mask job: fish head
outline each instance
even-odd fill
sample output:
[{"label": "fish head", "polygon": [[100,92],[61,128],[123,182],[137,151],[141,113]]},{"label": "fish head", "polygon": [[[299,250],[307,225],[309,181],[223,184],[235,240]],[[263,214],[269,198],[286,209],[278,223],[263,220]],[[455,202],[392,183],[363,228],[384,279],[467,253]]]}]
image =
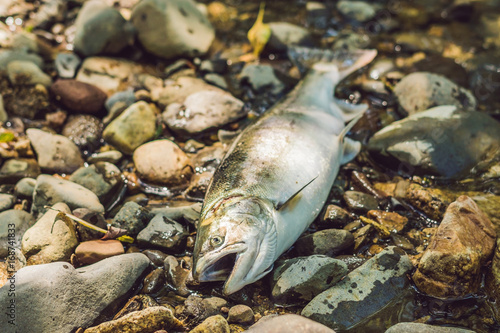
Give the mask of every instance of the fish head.
[{"label": "fish head", "polygon": [[276,250],[276,233],[274,217],[274,209],[271,203],[258,198],[239,196],[224,200],[200,219],[198,227],[194,253],[193,277],[201,282],[216,281],[226,281],[223,290],[224,294],[229,295],[239,290],[245,286],[258,280],[270,271],[275,258]]}]

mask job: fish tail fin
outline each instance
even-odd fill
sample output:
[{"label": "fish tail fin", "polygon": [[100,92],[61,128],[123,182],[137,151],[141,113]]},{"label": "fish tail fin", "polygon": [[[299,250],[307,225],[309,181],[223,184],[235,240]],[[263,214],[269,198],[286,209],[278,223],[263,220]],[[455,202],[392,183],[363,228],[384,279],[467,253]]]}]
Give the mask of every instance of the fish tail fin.
[{"label": "fish tail fin", "polygon": [[340,146],[344,149],[342,149],[341,164],[345,164],[354,159],[361,149],[361,143],[346,137],[347,134],[357,122],[361,119],[365,112],[360,113],[354,118],[350,121],[338,136],[340,142]]},{"label": "fish tail fin", "polygon": [[309,69],[313,69],[320,72],[338,71],[340,75],[341,80],[350,74],[370,63],[374,59],[377,54],[377,50],[336,50],[336,51],[302,47],[290,47],[288,50],[289,59],[296,65],[301,73],[305,73]]}]

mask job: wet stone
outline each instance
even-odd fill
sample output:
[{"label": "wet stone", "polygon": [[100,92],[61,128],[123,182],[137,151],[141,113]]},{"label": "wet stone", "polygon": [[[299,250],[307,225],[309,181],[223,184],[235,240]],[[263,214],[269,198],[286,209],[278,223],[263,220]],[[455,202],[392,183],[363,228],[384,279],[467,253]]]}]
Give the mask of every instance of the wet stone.
[{"label": "wet stone", "polygon": [[36,184],[36,179],[30,178],[23,178],[17,182],[14,188],[14,192],[17,197],[21,199],[32,199],[34,191]]},{"label": "wet stone", "polygon": [[324,325],[312,320],[296,314],[287,314],[283,315],[269,316],[264,317],[251,327],[247,332],[252,333],[287,333],[291,332],[314,333],[334,333],[336,332]]},{"label": "wet stone", "polygon": [[466,196],[461,196],[447,208],[445,215],[434,236],[432,236],[428,246],[421,259],[417,269],[412,278],[420,291],[438,298],[453,297],[459,297],[476,292],[479,287],[481,276],[480,272],[481,268],[491,256],[495,247],[496,232],[492,223],[472,199]]},{"label": "wet stone", "polygon": [[217,297],[212,297],[205,299],[194,295],[190,295],[186,300],[184,305],[184,309],[183,313],[186,315],[196,319],[197,321],[201,321],[211,316],[217,315],[222,307],[226,307],[228,303],[224,299]]},{"label": "wet stone", "polygon": [[158,247],[163,250],[171,253],[181,251],[185,243],[188,233],[182,225],[173,220],[166,217],[161,214],[157,214],[151,221],[137,236],[137,240],[140,245]]},{"label": "wet stone", "polygon": [[241,305],[236,305],[230,308],[229,310],[227,319],[228,323],[245,324],[250,324],[254,322],[254,313],[252,309],[248,306],[239,304]]},{"label": "wet stone", "polygon": [[[32,215],[25,211],[11,209],[0,212],[0,258],[4,258],[8,255],[9,247],[12,248],[19,249],[21,246],[21,240],[25,231],[31,227],[34,223],[34,219]],[[10,229],[14,229],[14,238],[10,237],[8,233],[12,234],[12,230],[8,230]],[[16,226],[12,228],[12,224]]]},{"label": "wet stone", "polygon": [[60,79],[53,83],[50,88],[51,92],[59,103],[68,110],[75,113],[96,114],[103,109],[104,103],[107,97],[105,93],[102,90],[95,86],[84,82],[70,79]]},{"label": "wet stone", "polygon": [[354,242],[354,237],[349,231],[338,229],[325,229],[327,230],[322,230],[309,235],[304,236],[298,239],[295,244],[295,251],[298,255],[303,256],[317,254],[329,256],[333,256],[338,253],[352,246]]},{"label": "wet stone", "polygon": [[104,208],[95,194],[86,188],[73,182],[48,175],[43,174],[39,176],[38,175],[33,196],[33,203],[32,210],[34,214],[44,213],[47,209],[43,207],[49,204],[49,206],[59,202],[65,202],[72,210],[78,208],[87,208],[96,212],[104,212]]},{"label": "wet stone", "polygon": [[73,53],[58,53],[55,60],[55,65],[57,73],[60,78],[67,79],[72,79],[75,77],[77,70],[81,63],[81,59],[77,55]]},{"label": "wet stone", "polygon": [[120,241],[116,240],[91,240],[80,243],[76,248],[75,253],[77,262],[82,265],[87,265],[95,263],[106,258],[121,254],[124,254],[124,250],[123,246]]},{"label": "wet stone", "polygon": [[[149,260],[143,254],[126,254],[105,259],[95,264],[77,269],[65,262],[57,262],[43,265],[27,266],[18,271],[16,275],[16,330],[6,329],[5,333],[24,332],[67,332],[74,331],[79,327],[87,327],[92,324],[102,311],[122,297],[133,287],[140,276],[149,264]],[[7,288],[0,288],[0,302],[7,304],[10,299]]]},{"label": "wet stone", "polygon": [[147,249],[142,252],[142,253],[148,257],[155,266],[159,267],[163,266],[164,261],[168,256],[168,255],[159,250]]},{"label": "wet stone", "polygon": [[309,301],[338,282],[348,271],[347,265],[343,262],[323,255],[313,255],[306,257],[301,257],[285,260],[281,263],[277,264],[272,274],[272,290],[271,294],[274,302],[283,305],[294,305],[305,301]]},{"label": "wet stone", "polygon": [[402,232],[408,222],[408,218],[405,217],[393,212],[388,212],[377,210],[371,210],[366,214],[369,218],[374,220],[379,223],[383,226],[387,228],[389,231],[398,233]]},{"label": "wet stone", "polygon": [[226,320],[223,316],[219,315],[215,315],[206,319],[192,330],[191,329],[191,333],[230,333],[230,328]]},{"label": "wet stone", "polygon": [[13,184],[26,177],[35,178],[41,173],[40,168],[36,160],[30,159],[10,159],[4,162],[0,170],[0,183],[5,184]]},{"label": "wet stone", "polygon": [[400,318],[396,315],[407,305],[403,300],[409,290],[409,282],[406,275],[413,267],[407,255],[401,249],[394,247],[389,247],[369,260],[346,276],[343,280],[314,298],[302,311],[302,315],[336,330],[345,330],[358,327],[375,315],[383,308],[393,314],[385,316],[383,326],[392,322],[396,323]]},{"label": "wet stone", "polygon": [[160,290],[165,284],[166,280],[165,276],[165,272],[163,268],[157,268],[151,272],[144,278],[143,285],[141,292],[145,294],[151,294],[156,292]]},{"label": "wet stone", "polygon": [[246,64],[242,70],[240,75],[240,79],[244,82],[248,82],[254,91],[258,92],[271,91],[272,93],[277,95],[283,91],[285,87],[283,83],[277,78],[272,67],[270,65],[266,65]]},{"label": "wet stone", "polygon": [[126,202],[119,211],[113,219],[111,225],[128,231],[127,235],[133,236],[137,235],[142,229],[144,229],[149,222],[154,216],[150,211],[142,207],[138,204],[134,202]]},{"label": "wet stone", "polygon": [[84,162],[77,146],[69,139],[61,135],[53,134],[37,129],[32,128],[27,130],[26,133],[37,155],[38,164],[43,171],[54,173],[71,173],[83,165]]},{"label": "wet stone", "polygon": [[70,115],[63,128],[61,134],[67,137],[71,140],[82,150],[93,151],[99,147],[103,129],[103,125],[99,119],[90,115],[83,115]]},{"label": "wet stone", "polygon": [[191,291],[186,286],[187,281],[191,274],[191,264],[189,259],[183,258],[177,258],[173,256],[167,256],[164,261],[164,265],[166,278],[168,283],[174,287],[176,294],[186,297],[190,295]]},{"label": "wet stone", "polygon": [[319,220],[319,225],[323,227],[336,227],[341,228],[351,221],[351,217],[347,211],[340,207],[335,205],[329,204],[325,209],[323,214]]},{"label": "wet stone", "polygon": [[344,200],[349,209],[355,212],[361,213],[365,213],[370,210],[374,210],[378,209],[378,204],[377,200],[374,196],[360,192],[356,191],[346,191],[344,194]]}]

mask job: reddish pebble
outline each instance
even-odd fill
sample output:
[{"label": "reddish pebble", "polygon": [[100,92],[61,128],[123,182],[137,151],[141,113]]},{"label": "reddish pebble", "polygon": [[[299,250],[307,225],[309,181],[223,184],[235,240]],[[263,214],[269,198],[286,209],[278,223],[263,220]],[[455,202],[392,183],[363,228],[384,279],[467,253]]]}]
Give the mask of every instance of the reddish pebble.
[{"label": "reddish pebble", "polygon": [[106,258],[124,253],[124,248],[120,241],[116,240],[90,240],[92,241],[81,242],[75,250],[75,254],[78,262],[85,265],[94,263]]},{"label": "reddish pebble", "polygon": [[95,86],[75,80],[62,80],[60,79],[51,85],[50,90],[54,97],[67,109],[76,113],[95,114],[102,110],[107,96],[102,90]]}]

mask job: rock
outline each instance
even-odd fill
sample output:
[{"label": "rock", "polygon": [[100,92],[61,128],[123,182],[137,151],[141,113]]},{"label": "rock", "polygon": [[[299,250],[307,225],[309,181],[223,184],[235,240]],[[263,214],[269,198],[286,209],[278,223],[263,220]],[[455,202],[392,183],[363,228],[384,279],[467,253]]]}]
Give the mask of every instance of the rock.
[{"label": "rock", "polygon": [[281,264],[277,265],[272,274],[272,288],[271,297],[275,303],[285,305],[292,305],[299,304],[304,301],[309,301],[338,282],[342,277],[348,273],[347,265],[343,262],[323,255],[313,255],[306,257],[301,257],[285,260]]},{"label": "rock", "polygon": [[77,146],[69,139],[61,135],[53,134],[37,129],[32,128],[25,131],[37,155],[38,164],[43,171],[51,173],[71,173],[83,165],[84,161]]},{"label": "rock", "polygon": [[103,138],[110,144],[114,146],[122,152],[126,154],[132,154],[137,147],[153,138],[156,132],[156,116],[154,111],[147,103],[140,101],[133,104],[129,107],[119,116],[115,119],[104,129]]},{"label": "rock", "polygon": [[41,70],[39,66],[32,62],[28,61],[19,60],[15,60],[8,63],[7,68],[7,74],[11,83],[14,85],[33,85],[40,84],[46,87],[50,86],[52,82],[51,78]]},{"label": "rock", "polygon": [[255,92],[262,92],[266,90],[270,91],[276,95],[284,91],[285,86],[276,76],[273,69],[270,65],[250,64],[246,64],[242,70],[240,74],[240,78],[243,82],[247,81]]},{"label": "rock", "polygon": [[445,40],[439,36],[431,35],[426,32],[420,32],[413,31],[409,32],[403,32],[395,34],[394,38],[397,45],[402,49],[407,52],[414,52],[423,51],[429,53],[434,53],[441,54],[445,49]]},{"label": "rock", "polygon": [[141,293],[148,294],[150,294],[158,292],[161,288],[165,286],[166,279],[165,274],[165,272],[163,268],[158,268],[156,269],[155,269],[147,275],[144,279],[143,283],[143,287],[141,291]]},{"label": "rock", "polygon": [[207,52],[215,36],[214,30],[207,17],[200,12],[196,6],[195,2],[190,0],[146,0],[140,2],[134,9],[131,15],[131,21],[138,31],[138,39],[147,51],[157,56],[168,59],[183,56],[192,57],[201,56]]},{"label": "rock", "polygon": [[350,210],[360,213],[365,213],[370,210],[374,210],[378,209],[378,203],[376,198],[372,195],[367,194],[362,192],[354,191],[346,191],[343,197],[346,204]]},{"label": "rock", "polygon": [[271,30],[271,37],[265,47],[275,51],[286,51],[289,46],[309,46],[311,43],[311,36],[308,30],[300,26],[295,25],[287,22],[271,22],[268,24]]},{"label": "rock", "polygon": [[17,182],[14,188],[14,192],[17,197],[23,199],[32,199],[34,191],[36,184],[36,179],[30,178],[23,178]]},{"label": "rock", "polygon": [[[89,223],[102,229],[107,230],[108,226],[106,221],[104,218],[104,214],[93,211],[86,208],[78,208],[73,210],[73,215]],[[76,222],[76,229],[79,236],[80,242],[83,242],[102,238],[104,236],[102,233],[84,226]]]},{"label": "rock", "polygon": [[230,333],[230,328],[226,320],[220,315],[216,315],[210,317],[206,319],[200,324],[190,331],[192,333]]},{"label": "rock", "polygon": [[170,256],[159,250],[145,249],[142,253],[148,257],[155,266],[159,267],[163,266],[165,259]]},{"label": "rock", "polygon": [[338,253],[352,246],[354,242],[354,237],[349,231],[337,229],[327,229],[325,230],[319,231],[302,237],[297,240],[295,244],[295,251],[298,255],[303,256],[318,254],[329,256],[333,256]]},{"label": "rock", "polygon": [[135,150],[133,155],[133,159],[139,175],[147,181],[156,184],[175,186],[181,185],[187,183],[191,177],[193,172],[193,167],[189,159],[183,151],[173,142],[169,140],[156,140],[142,145]]},{"label": "rock", "polygon": [[484,39],[483,47],[494,47],[498,48],[500,45],[500,38],[497,32],[500,26],[500,15],[494,12],[485,11],[481,16],[477,30]]},{"label": "rock", "polygon": [[240,304],[232,307],[229,310],[227,319],[228,323],[245,324],[250,324],[254,322],[254,314],[252,309],[248,306]]},{"label": "rock", "polygon": [[[15,285],[16,281],[15,277],[13,278],[18,270],[26,266],[26,259],[19,248],[11,248],[4,260],[0,261],[0,288],[4,286],[9,289],[15,290]],[[10,315],[6,311],[6,316]],[[10,312],[10,309],[6,310]],[[4,321],[5,324],[8,321]]]},{"label": "rock", "polygon": [[87,265],[95,263],[106,258],[111,257],[117,255],[124,254],[124,250],[123,246],[120,241],[112,239],[110,240],[102,240],[92,240],[83,242],[78,245],[75,250],[75,254],[77,262],[82,265]]},{"label": "rock", "polygon": [[54,62],[57,73],[60,78],[67,79],[73,79],[77,72],[77,70],[81,63],[81,59],[77,55],[73,53],[58,53]]},{"label": "rock", "polygon": [[[412,269],[412,265],[407,255],[401,249],[394,247],[389,247],[384,250],[347,275],[343,280],[314,298],[302,311],[302,315],[336,330],[346,330],[360,327],[373,319],[377,318],[377,314],[383,308],[386,316],[379,325],[384,325],[399,321],[400,312],[406,305],[403,299],[409,288],[409,283],[406,274]],[[368,327],[375,329],[372,325]]]},{"label": "rock", "polygon": [[264,317],[251,327],[247,332],[250,333],[287,333],[291,332],[312,333],[336,333],[333,330],[319,323],[299,315],[293,314],[287,314],[283,315],[278,315],[264,321]]},{"label": "rock", "polygon": [[369,218],[374,220],[382,225],[392,232],[399,233],[403,230],[408,222],[408,218],[405,217],[393,212],[388,212],[377,210],[371,210],[366,214]]},{"label": "rock", "polygon": [[473,333],[474,331],[466,329],[455,327],[444,327],[436,326],[420,323],[408,323],[399,323],[391,327],[384,332],[387,333],[412,333],[416,332],[423,333]]},{"label": "rock", "polygon": [[191,179],[191,183],[184,193],[185,193],[186,197],[191,199],[194,198],[202,199],[204,198],[209,185],[213,177],[214,172],[209,172],[205,171],[200,174],[194,174]]},{"label": "rock", "polygon": [[361,22],[365,22],[370,20],[374,18],[377,11],[373,4],[361,1],[348,1],[342,0],[337,3],[337,10],[343,15],[349,19]]},{"label": "rock", "polygon": [[9,89],[9,93],[2,92],[5,109],[8,113],[9,117],[13,117],[17,116],[23,118],[34,119],[39,113],[46,112],[50,109],[50,105],[49,96],[46,88],[40,84],[32,86],[15,86],[11,89]]},{"label": "rock", "polygon": [[30,159],[10,159],[4,162],[0,170],[0,183],[5,184],[14,184],[23,178],[28,177],[32,178],[36,178],[41,172],[40,168],[36,160]]},{"label": "rock", "polygon": [[191,277],[191,264],[190,260],[185,260],[185,258],[177,258],[173,256],[167,256],[164,261],[165,275],[168,283],[175,288],[175,292],[179,295],[185,297],[189,296],[193,292],[188,289],[186,284],[188,279]]},{"label": "rock", "polygon": [[[136,253],[112,257],[86,267],[75,269],[68,263],[60,262],[24,267],[16,273],[16,293],[15,297],[16,309],[16,330],[9,329],[5,332],[66,332],[75,331],[80,327],[86,327],[92,324],[104,309],[108,309],[129,291],[149,264],[149,260],[144,255]],[[3,287],[0,291],[0,301],[4,304],[8,304],[13,297],[8,295],[8,289]]]},{"label": "rock", "polygon": [[83,167],[75,171],[71,176],[69,180],[90,190],[99,197],[100,202],[105,203],[109,203],[114,197],[117,191],[123,183],[121,176],[121,171],[113,164],[106,162],[98,162],[87,167]]},{"label": "rock", "polygon": [[123,155],[122,153],[116,150],[110,150],[112,151],[108,151],[97,153],[89,157],[87,161],[94,164],[100,162],[107,162],[112,164],[116,164],[122,159]]},{"label": "rock", "polygon": [[321,217],[320,216],[319,224],[324,227],[343,227],[352,220],[348,212],[342,208],[338,206],[330,204],[331,205],[327,205]]},{"label": "rock", "polygon": [[442,106],[412,115],[402,120],[394,122],[376,133],[370,140],[367,147],[370,153],[382,163],[387,163],[388,158],[392,158],[391,165],[395,165],[393,157],[401,162],[398,166],[398,171],[408,176],[415,174],[426,174],[439,175],[449,178],[455,178],[463,175],[485,158],[488,153],[498,148],[500,144],[500,124],[489,116],[481,112],[457,110],[455,106]]},{"label": "rock", "polygon": [[330,10],[323,3],[314,1],[308,1],[306,4],[306,9],[307,13],[306,17],[307,19],[308,25],[312,26],[318,29],[326,29],[328,24],[328,20],[330,16]]},{"label": "rock", "polygon": [[183,323],[174,317],[173,312],[165,306],[153,306],[139,311],[135,311],[117,319],[103,323],[97,326],[86,329],[83,333],[111,333],[115,332],[134,333],[150,333],[159,332],[163,329],[174,330],[179,330],[183,328]]},{"label": "rock", "polygon": [[186,221],[194,226],[198,221],[202,206],[201,203],[197,203],[187,202],[188,203],[178,206],[168,207],[152,208],[152,212],[155,214],[161,214],[166,217],[173,220],[180,221]]},{"label": "rock", "polygon": [[0,193],[0,212],[2,212],[12,207],[14,204],[16,200],[15,196],[11,195],[12,194]]},{"label": "rock", "polygon": [[459,108],[470,111],[475,109],[477,103],[475,98],[471,92],[457,85],[443,76],[427,72],[416,72],[406,76],[399,82],[395,85],[394,92],[402,109],[410,115],[420,112],[439,105],[454,105]]},{"label": "rock", "polygon": [[103,2],[94,0],[86,2],[84,4],[78,13],[75,23],[76,32],[75,33],[74,45],[75,51],[86,57],[99,54],[114,54],[120,52],[124,47],[133,43],[135,31],[131,24],[125,20],[117,9],[108,6]]},{"label": "rock", "polygon": [[170,129],[177,133],[187,135],[199,134],[213,128],[218,128],[243,117],[247,114],[248,110],[243,108],[243,102],[233,97],[232,95],[221,90],[206,90],[191,94],[186,99],[183,104],[173,103],[167,106],[166,110],[162,115],[164,121]]},{"label": "rock", "polygon": [[114,218],[111,224],[112,226],[128,230],[128,235],[135,236],[143,229],[144,229],[149,222],[154,216],[151,212],[134,202],[126,202],[119,211]]},{"label": "rock", "polygon": [[40,69],[43,65],[43,59],[39,55],[25,52],[26,51],[14,50],[8,50],[2,49],[4,50],[0,50],[0,70],[6,70],[9,63],[13,61],[26,61],[36,64]]},{"label": "rock", "polygon": [[104,208],[99,201],[98,197],[94,193],[80,185],[73,182],[48,175],[44,174],[38,176],[33,196],[33,201],[32,212],[35,214],[43,213],[47,210],[43,206],[50,206],[60,202],[64,202],[73,210],[79,208],[87,208],[96,212],[104,212]]},{"label": "rock", "polygon": [[88,151],[92,151],[99,147],[103,129],[103,126],[100,120],[94,116],[78,114],[79,115],[70,115],[62,130],[61,134],[73,141],[81,150]]},{"label": "rock", "polygon": [[183,227],[182,225],[158,213],[150,222],[137,236],[137,240],[140,245],[147,246],[157,247],[167,252],[174,253],[182,250],[185,244],[186,239],[189,234]]},{"label": "rock", "polygon": [[12,209],[0,212],[0,258],[5,258],[8,254],[9,248],[18,249],[21,247],[21,240],[25,231],[33,225],[34,219],[32,215],[25,211]]},{"label": "rock", "polygon": [[[58,212],[53,210],[48,210],[33,226],[26,231],[22,237],[21,249],[26,257],[28,265],[48,263],[58,261],[69,261],[71,255],[78,244],[77,238],[73,224],[69,226],[61,219],[57,217]],[[71,212],[68,206],[63,203],[57,203],[52,207],[66,213]]]},{"label": "rock", "polygon": [[152,97],[154,101],[158,101],[159,105],[164,107],[172,103],[183,103],[187,97],[194,93],[206,90],[213,90],[220,91],[220,89],[207,83],[203,80],[198,78],[188,77],[179,77],[174,81],[167,83],[165,87],[151,92]]},{"label": "rock", "polygon": [[434,236],[432,236],[428,246],[421,259],[413,278],[416,285],[422,292],[440,298],[451,297],[455,298],[476,292],[479,287],[481,276],[480,271],[482,267],[492,255],[495,245],[496,232],[492,223],[472,199],[466,196],[461,196],[447,208],[445,215]]},{"label": "rock", "polygon": [[53,83],[49,90],[62,105],[69,110],[75,113],[95,114],[102,110],[107,97],[106,93],[94,85],[70,79],[60,79]]},{"label": "rock", "polygon": [[228,90],[228,86],[224,77],[218,74],[212,73],[207,73],[209,74],[205,74],[203,78],[207,83],[214,85],[222,89],[227,90]]},{"label": "rock", "polygon": [[124,89],[121,87],[128,87],[130,82],[134,82],[134,75],[144,72],[144,67],[141,65],[127,60],[102,57],[90,57],[85,59],[80,68],[77,75],[76,80],[82,82],[94,85],[104,91],[107,95],[111,95],[114,93]]},{"label": "rock", "polygon": [[413,206],[426,214],[427,216],[436,221],[441,220],[448,205],[457,198],[455,196],[451,196],[446,192],[436,188],[426,188],[418,184],[413,183],[409,184],[406,182],[397,183],[400,188],[401,192],[398,196],[403,198],[409,202]]},{"label": "rock", "polygon": [[3,123],[7,121],[9,116],[8,115],[5,109],[2,95],[0,93],[0,122]]},{"label": "rock", "polygon": [[217,297],[212,297],[204,299],[198,296],[191,295],[185,300],[184,310],[184,314],[191,317],[195,318],[197,321],[201,321],[211,316],[217,315],[220,311],[221,308],[227,306],[227,301],[221,298]]},{"label": "rock", "polygon": [[110,112],[115,104],[118,103],[122,103],[122,105],[126,108],[136,102],[136,98],[134,92],[131,90],[127,90],[123,91],[117,92],[110,96],[105,102],[105,106],[108,112]]}]

